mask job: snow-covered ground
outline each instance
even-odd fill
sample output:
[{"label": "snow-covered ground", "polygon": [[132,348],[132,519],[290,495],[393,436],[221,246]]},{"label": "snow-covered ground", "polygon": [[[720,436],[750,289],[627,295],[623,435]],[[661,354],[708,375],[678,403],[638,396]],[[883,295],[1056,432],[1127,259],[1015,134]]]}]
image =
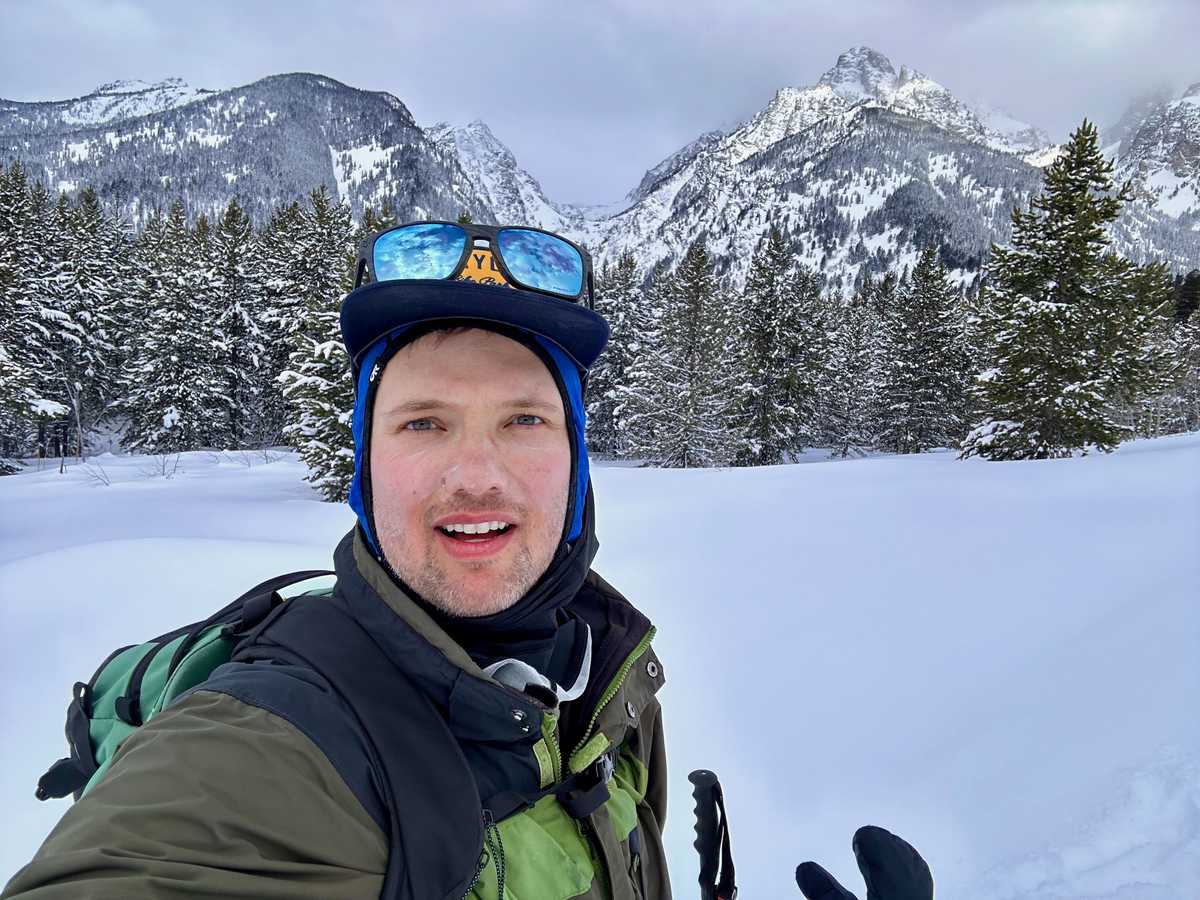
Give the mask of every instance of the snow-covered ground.
[{"label": "snow-covered ground", "polygon": [[[596,568],[644,608],[659,627],[672,800],[668,839],[676,897],[696,895],[689,769],[712,767],[724,782],[743,897],[799,898],[791,876],[798,861],[816,859],[863,897],[849,843],[859,825],[877,823],[910,839],[930,860],[940,897],[976,900],[1196,900],[1200,884],[1200,433],[1128,444],[1110,456],[1014,463],[959,462],[948,452],[743,470],[667,471],[601,465],[594,469],[601,549]],[[354,521],[348,507],[319,502],[295,457],[186,454],[170,479],[152,459],[104,456],[60,475],[55,467],[0,479],[0,809],[0,883],[27,861],[68,801],[35,802],[35,779],[63,751],[62,726],[69,690],[115,646],[144,639],[206,614],[258,580],[286,570],[329,565],[332,546]]]}]

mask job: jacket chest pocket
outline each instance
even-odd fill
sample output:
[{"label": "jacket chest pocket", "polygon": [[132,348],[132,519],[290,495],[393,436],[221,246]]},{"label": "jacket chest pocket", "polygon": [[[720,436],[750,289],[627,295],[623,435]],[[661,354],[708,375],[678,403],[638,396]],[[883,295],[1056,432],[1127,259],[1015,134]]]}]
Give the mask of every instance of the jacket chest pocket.
[{"label": "jacket chest pocket", "polygon": [[661,900],[669,895],[658,874],[664,865],[658,826],[648,805],[644,802],[628,758],[619,758],[609,786],[609,800],[584,819],[574,819],[554,796],[542,797],[534,806],[499,823],[501,866],[489,858],[469,896],[481,900],[503,900],[498,893],[498,871],[504,871],[504,898],[512,900],[569,900],[573,898],[614,898],[618,900]]}]

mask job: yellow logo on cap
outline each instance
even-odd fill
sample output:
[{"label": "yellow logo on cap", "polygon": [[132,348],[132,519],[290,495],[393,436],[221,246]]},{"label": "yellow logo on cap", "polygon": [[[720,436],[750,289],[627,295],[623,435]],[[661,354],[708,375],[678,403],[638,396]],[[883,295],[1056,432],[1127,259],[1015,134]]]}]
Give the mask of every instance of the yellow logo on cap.
[{"label": "yellow logo on cap", "polygon": [[490,249],[472,248],[465,264],[455,279],[494,285],[508,285]]}]

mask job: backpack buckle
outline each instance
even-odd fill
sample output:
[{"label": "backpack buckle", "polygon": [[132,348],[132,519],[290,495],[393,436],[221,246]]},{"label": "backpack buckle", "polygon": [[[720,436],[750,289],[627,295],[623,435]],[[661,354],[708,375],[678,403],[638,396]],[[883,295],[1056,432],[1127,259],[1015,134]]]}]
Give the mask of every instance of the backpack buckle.
[{"label": "backpack buckle", "polygon": [[610,797],[608,785],[614,777],[615,767],[614,756],[616,751],[611,749],[599,757],[587,770],[595,778],[594,783],[588,787],[563,791],[556,796],[571,817],[579,820],[586,819],[607,802]]}]

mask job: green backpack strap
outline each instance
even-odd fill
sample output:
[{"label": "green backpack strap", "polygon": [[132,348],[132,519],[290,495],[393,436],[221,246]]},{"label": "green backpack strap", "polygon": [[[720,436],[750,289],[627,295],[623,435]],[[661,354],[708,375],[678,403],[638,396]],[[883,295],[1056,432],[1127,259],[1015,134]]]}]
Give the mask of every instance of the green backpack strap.
[{"label": "green backpack strap", "polygon": [[[125,739],[180,694],[207,679],[213,670],[228,660],[242,634],[262,622],[285,598],[281,592],[300,583],[335,575],[329,570],[307,570],[274,577],[259,584],[203,621],[184,626],[145,643],[118,648],[102,662],[88,683],[76,682],[67,714],[65,733],[72,754],[55,762],[39,780],[35,794],[39,801],[73,794],[76,800],[100,777]],[[331,590],[332,583],[303,593],[316,593]]]}]

